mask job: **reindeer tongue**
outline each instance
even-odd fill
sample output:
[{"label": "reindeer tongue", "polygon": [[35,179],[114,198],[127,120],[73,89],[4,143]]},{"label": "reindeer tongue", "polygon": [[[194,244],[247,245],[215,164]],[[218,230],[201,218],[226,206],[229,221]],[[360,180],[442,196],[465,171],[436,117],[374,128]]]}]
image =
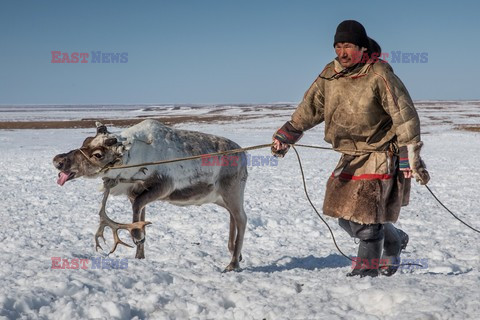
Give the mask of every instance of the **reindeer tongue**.
[{"label": "reindeer tongue", "polygon": [[69,174],[68,174],[64,172],[60,172],[59,175],[57,182],[60,186],[63,186],[68,179],[69,178]]}]

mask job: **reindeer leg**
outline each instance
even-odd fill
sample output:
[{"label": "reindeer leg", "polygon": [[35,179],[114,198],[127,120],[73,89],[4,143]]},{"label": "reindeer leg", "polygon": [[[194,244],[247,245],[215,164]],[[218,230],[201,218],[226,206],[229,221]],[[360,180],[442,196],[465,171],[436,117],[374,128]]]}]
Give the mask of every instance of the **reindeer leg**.
[{"label": "reindeer leg", "polygon": [[[132,200],[133,223],[142,223],[145,219],[145,206],[150,203],[160,198],[166,194],[167,190],[167,186],[165,184],[159,183],[152,186],[144,191],[133,199]],[[146,233],[145,232],[145,228],[137,228],[130,231],[133,241],[137,246],[136,258],[141,259],[145,259],[144,250],[144,245]]]},{"label": "reindeer leg", "polygon": [[217,204],[227,209],[230,214],[230,223],[229,242],[228,244],[229,250],[232,255],[231,261],[224,271],[225,272],[236,270],[240,268],[240,264],[239,263],[242,259],[241,251],[243,244],[247,220],[243,205],[244,201],[244,193],[247,176],[246,168],[238,168],[241,170],[233,177],[237,177],[233,181],[229,179],[221,180],[220,184],[224,187],[219,190],[221,195],[221,201],[214,202]]},{"label": "reindeer leg", "polygon": [[[144,229],[144,236],[143,241],[137,244],[136,254],[135,258],[140,259],[145,259],[144,249],[146,232]],[[145,218],[146,208],[143,208],[140,215],[140,220],[138,221],[145,221]],[[134,219],[133,222],[136,222]]]},{"label": "reindeer leg", "polygon": [[244,235],[246,227],[247,218],[242,205],[242,208],[234,211],[234,214],[233,214],[236,226],[237,235],[236,236],[232,258],[230,264],[226,267],[225,271],[232,271],[240,268],[239,262],[242,260],[241,251],[243,245]]},{"label": "reindeer leg", "polygon": [[[228,199],[225,201],[227,208],[230,213],[231,217],[230,225],[229,250],[231,245],[230,242],[234,240],[232,251],[232,257],[231,261],[227,267],[225,268],[225,272],[230,271],[236,270],[240,268],[239,262],[242,260],[241,251],[243,243],[246,226],[247,218],[243,206],[243,196],[238,198]],[[231,241],[230,237],[235,239]],[[233,225],[233,231],[231,230]]]},{"label": "reindeer leg", "polygon": [[124,224],[118,223],[110,219],[106,214],[105,209],[107,200],[110,192],[110,188],[112,183],[110,180],[105,180],[104,183],[105,190],[100,211],[99,212],[100,220],[100,224],[95,235],[96,248],[98,252],[98,248],[102,249],[99,243],[98,239],[101,238],[105,241],[103,234],[105,226],[111,227],[114,238],[114,245],[112,249],[109,254],[113,253],[116,249],[119,243],[126,246],[133,247],[121,241],[118,235],[118,230],[123,229],[128,230],[131,234],[133,230],[139,229],[144,230],[146,225],[151,224],[150,222],[141,221],[128,224]]},{"label": "reindeer leg", "polygon": [[[235,247],[235,243],[237,232],[237,226],[236,221],[234,217],[234,212],[224,203],[223,199],[218,201],[214,202],[221,207],[225,208],[229,213],[230,218],[229,227],[228,249],[232,257],[234,256]],[[242,259],[242,257],[240,253],[239,261],[243,260]]]},{"label": "reindeer leg", "polygon": [[232,213],[230,211],[230,220],[229,233],[228,248],[231,255],[235,254],[234,253],[235,241],[237,229],[234,217]]}]

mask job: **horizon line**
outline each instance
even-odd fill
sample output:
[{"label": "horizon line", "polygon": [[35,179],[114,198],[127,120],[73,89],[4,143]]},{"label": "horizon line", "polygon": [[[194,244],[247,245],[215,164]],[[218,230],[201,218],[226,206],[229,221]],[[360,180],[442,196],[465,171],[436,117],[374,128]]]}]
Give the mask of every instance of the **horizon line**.
[{"label": "horizon line", "polygon": [[[101,105],[116,106],[139,105],[147,105],[152,106],[156,105],[160,106],[175,105],[190,105],[205,106],[209,105],[220,106],[233,105],[231,106],[246,105],[281,105],[290,104],[297,105],[301,102],[290,102],[287,101],[283,102],[226,102],[209,103],[204,102],[188,103],[189,102],[171,103],[138,102],[134,103],[37,103],[22,103],[6,104],[0,103],[0,107],[11,106],[84,106]],[[478,99],[417,99],[413,100],[414,103],[429,102],[454,102],[458,101],[465,102],[480,102],[480,98]]]}]

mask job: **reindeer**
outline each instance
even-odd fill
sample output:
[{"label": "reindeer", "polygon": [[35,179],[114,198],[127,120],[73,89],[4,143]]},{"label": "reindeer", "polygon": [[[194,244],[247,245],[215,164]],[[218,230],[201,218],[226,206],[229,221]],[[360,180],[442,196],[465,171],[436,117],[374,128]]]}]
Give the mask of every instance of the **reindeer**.
[{"label": "reindeer", "polygon": [[[147,120],[126,129],[119,134],[111,134],[105,125],[98,123],[96,136],[86,138],[81,147],[53,157],[53,165],[60,171],[57,183],[62,186],[68,181],[81,177],[92,178],[103,178],[105,191],[100,212],[100,224],[95,237],[96,249],[101,249],[98,239],[103,237],[103,231],[106,225],[112,229],[115,243],[111,253],[115,250],[118,244],[128,245],[119,239],[117,232],[120,228],[128,230],[136,247],[136,258],[141,259],[145,258],[144,245],[146,234],[145,228],[150,222],[145,221],[145,207],[151,202],[162,200],[179,206],[198,205],[213,203],[227,209],[230,215],[230,224],[228,246],[232,258],[225,271],[238,270],[247,219],[243,206],[245,185],[247,178],[247,171],[244,151],[237,153],[239,160],[234,165],[222,166],[204,166],[201,160],[192,160],[162,164],[150,165],[143,167],[112,169],[116,166],[132,165],[229,150],[240,148],[236,143],[225,138],[199,132],[173,129],[155,120]],[[108,195],[126,195],[132,203],[133,218],[131,224],[120,224],[110,219],[104,211]]]}]

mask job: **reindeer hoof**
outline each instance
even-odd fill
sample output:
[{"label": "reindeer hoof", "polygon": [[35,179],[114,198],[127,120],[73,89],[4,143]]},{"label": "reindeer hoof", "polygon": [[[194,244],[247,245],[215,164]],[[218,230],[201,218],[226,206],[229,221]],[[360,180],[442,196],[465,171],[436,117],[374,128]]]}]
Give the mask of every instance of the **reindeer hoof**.
[{"label": "reindeer hoof", "polygon": [[230,263],[224,270],[222,273],[224,273],[234,271],[239,271],[240,269],[239,263]]},{"label": "reindeer hoof", "polygon": [[145,243],[145,238],[139,239],[134,238],[133,240],[134,244],[138,246],[139,245]]}]

